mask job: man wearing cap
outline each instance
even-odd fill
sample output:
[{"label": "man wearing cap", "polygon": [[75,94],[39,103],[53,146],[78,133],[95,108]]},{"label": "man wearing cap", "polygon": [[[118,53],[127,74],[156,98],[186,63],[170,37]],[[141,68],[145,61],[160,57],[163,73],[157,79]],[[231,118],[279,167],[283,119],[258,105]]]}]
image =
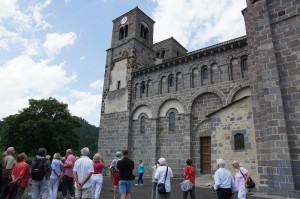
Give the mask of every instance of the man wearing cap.
[{"label": "man wearing cap", "polygon": [[116,195],[119,181],[119,171],[117,167],[117,163],[120,159],[121,161],[122,153],[118,151],[115,155],[117,157],[111,162],[110,166],[110,170],[111,174],[113,177],[113,189],[114,199],[116,199]]},{"label": "man wearing cap", "polygon": [[[15,153],[15,151],[14,147],[10,147],[3,153],[5,156],[2,162],[2,183],[3,191],[7,185],[12,181],[11,177],[11,173],[13,168],[16,163],[16,161],[14,157]],[[0,194],[2,195],[2,190],[0,190]]]},{"label": "man wearing cap", "polygon": [[225,161],[222,159],[217,159],[217,163],[218,169],[215,173],[214,178],[214,188],[217,192],[218,196],[218,199],[231,199],[232,195],[232,192],[235,192],[236,190],[234,181],[230,171],[224,168],[225,166]]},{"label": "man wearing cap", "polygon": [[74,179],[73,170],[76,159],[73,153],[72,149],[67,149],[66,152],[66,160],[63,166],[64,168],[64,174],[62,182],[62,191],[63,199],[66,199],[67,191],[68,189],[71,196],[71,199],[74,199]]},{"label": "man wearing cap", "polygon": [[[165,184],[166,192],[165,194],[158,194],[158,199],[169,199],[171,195],[171,182],[173,179],[173,173],[171,168],[166,166],[166,162],[165,158],[160,158],[158,161],[160,167],[158,167],[155,173],[155,179],[157,180],[158,184],[162,183]],[[167,176],[166,174],[167,172]]]}]

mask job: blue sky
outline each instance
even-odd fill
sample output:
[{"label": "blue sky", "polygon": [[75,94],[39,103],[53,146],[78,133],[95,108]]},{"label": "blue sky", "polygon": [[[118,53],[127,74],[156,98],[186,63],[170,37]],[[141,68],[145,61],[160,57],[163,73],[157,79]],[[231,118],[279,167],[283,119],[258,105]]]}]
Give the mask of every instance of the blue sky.
[{"label": "blue sky", "polygon": [[0,109],[0,119],[16,113],[20,110],[28,106],[28,99],[32,98],[37,99],[53,97],[69,105],[69,109],[72,114],[83,118],[95,126],[99,126],[106,50],[111,46],[112,20],[138,6],[142,10],[155,21],[154,43],[172,36],[190,51],[209,46],[213,44],[245,35],[244,21],[241,12],[246,6],[245,0],[130,0],[4,0],[0,0],[0,94],[1,98]]}]

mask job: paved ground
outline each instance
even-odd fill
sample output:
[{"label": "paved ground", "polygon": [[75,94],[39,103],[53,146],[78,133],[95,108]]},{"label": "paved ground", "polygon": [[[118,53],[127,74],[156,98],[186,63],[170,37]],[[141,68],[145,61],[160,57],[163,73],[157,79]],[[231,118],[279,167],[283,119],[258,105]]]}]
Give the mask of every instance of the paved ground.
[{"label": "paved ground", "polygon": [[[131,199],[149,199],[151,198],[151,194],[152,184],[150,179],[146,179],[145,181],[144,179],[144,186],[140,187],[133,186],[132,189]],[[217,199],[217,195],[216,192],[208,188],[204,188],[198,187],[196,189],[196,198],[199,199]],[[108,177],[104,177],[104,181],[101,193],[100,199],[113,199],[113,196],[111,191],[111,187],[110,178]],[[171,199],[182,199],[182,192],[180,188],[181,179],[176,179],[173,181],[172,188],[172,192]],[[261,197],[253,196],[253,194],[258,194],[256,193],[249,193],[247,199],[261,199],[266,197]],[[30,187],[29,185],[29,187],[23,198],[25,199],[29,199],[31,198]],[[61,199],[61,194],[60,192],[58,198]],[[234,197],[234,199],[238,198]],[[269,198],[273,198],[275,197],[271,197]]]}]

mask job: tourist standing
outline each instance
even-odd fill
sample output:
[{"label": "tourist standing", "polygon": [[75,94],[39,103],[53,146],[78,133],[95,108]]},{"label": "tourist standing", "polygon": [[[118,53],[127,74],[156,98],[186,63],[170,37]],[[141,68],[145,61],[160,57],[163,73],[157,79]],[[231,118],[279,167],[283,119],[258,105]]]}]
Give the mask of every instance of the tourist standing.
[{"label": "tourist standing", "polygon": [[60,159],[61,159],[61,157],[59,153],[55,153],[53,156],[53,159],[51,165],[52,171],[50,176],[50,180],[49,185],[50,183],[49,190],[49,199],[55,199],[57,198],[57,194],[59,183],[62,179],[63,178],[63,174],[62,170],[63,164]]},{"label": "tourist standing", "polygon": [[78,199],[87,199],[92,197],[92,188],[91,177],[94,171],[93,162],[88,156],[90,152],[88,147],[86,147],[81,149],[81,153],[82,155],[75,163],[74,167],[73,172],[75,183],[75,198]]},{"label": "tourist standing", "polygon": [[171,168],[167,166],[166,167],[166,162],[165,158],[160,158],[158,161],[160,165],[161,166],[157,168],[155,175],[155,179],[157,180],[158,184],[163,183],[165,184],[166,193],[162,194],[158,194],[158,198],[161,199],[169,199],[171,195],[171,182],[173,178],[173,173]]},{"label": "tourist standing", "polygon": [[103,168],[107,168],[107,165],[103,162],[100,154],[98,153],[96,153],[93,157],[93,163],[94,171],[91,178],[92,184],[92,199],[99,199],[101,191],[103,180],[102,172]]},{"label": "tourist standing", "polygon": [[17,162],[18,162],[14,167],[11,175],[12,179],[12,181],[17,183],[17,188],[14,194],[13,198],[16,199],[21,199],[24,192],[27,187],[28,187],[30,174],[30,170],[29,166],[26,162],[27,156],[25,153],[20,153],[17,157]]},{"label": "tourist standing", "polygon": [[62,181],[62,191],[63,199],[66,199],[67,194],[67,190],[69,190],[69,194],[71,195],[71,199],[74,199],[74,179],[73,170],[76,159],[73,153],[72,149],[67,149],[66,152],[66,161],[65,161],[63,166],[64,168],[64,175]]},{"label": "tourist standing", "polygon": [[188,180],[192,183],[192,187],[191,189],[187,191],[183,191],[183,199],[187,199],[188,193],[190,193],[190,197],[191,199],[195,199],[195,171],[192,165],[192,161],[191,159],[187,159],[186,162],[187,166],[184,169],[184,171],[183,176],[184,180]]},{"label": "tourist standing", "polygon": [[1,178],[2,182],[2,191],[0,188],[0,192],[1,196],[3,191],[6,187],[12,180],[11,177],[11,173],[13,168],[16,163],[16,161],[14,157],[15,153],[15,151],[14,147],[8,147],[6,151],[3,154],[6,156],[3,158],[2,165],[2,174]]},{"label": "tourist standing", "polygon": [[141,159],[140,161],[139,159],[139,163],[140,163],[138,167],[138,183],[134,185],[137,186],[143,186],[143,177],[142,179],[144,172],[144,164]]},{"label": "tourist standing", "polygon": [[38,154],[33,160],[31,166],[32,187],[31,191],[32,193],[32,199],[48,199],[49,197],[49,177],[51,169],[49,164],[46,158],[47,152],[48,151],[44,148],[40,148],[39,147]]},{"label": "tourist standing", "polygon": [[157,160],[156,164],[152,167],[152,190],[151,199],[158,199],[157,188],[157,180],[155,179],[155,175],[157,168],[160,166]]},{"label": "tourist standing", "polygon": [[225,166],[225,161],[222,159],[217,159],[218,170],[215,172],[214,179],[214,188],[217,192],[218,196],[218,199],[231,199],[232,195],[232,193],[236,191],[235,184],[230,171],[224,168]]},{"label": "tourist standing", "polygon": [[111,162],[110,167],[110,172],[112,177],[113,191],[113,195],[114,199],[116,199],[117,190],[119,182],[119,171],[117,167],[117,163],[120,159],[121,161],[122,153],[120,152],[116,152],[115,156],[117,157]]},{"label": "tourist standing", "polygon": [[128,150],[124,150],[123,153],[123,159],[118,161],[117,163],[117,167],[119,171],[120,175],[119,180],[119,191],[121,195],[120,199],[130,199],[130,195],[131,189],[132,180],[134,180],[134,176],[132,172],[134,168],[134,162],[130,159],[128,157]]},{"label": "tourist standing", "polygon": [[234,161],[232,165],[236,169],[235,180],[236,188],[238,192],[238,199],[246,199],[247,194],[248,190],[246,186],[246,183],[250,178],[251,177],[247,170],[244,167],[240,166],[240,165],[238,161]]}]

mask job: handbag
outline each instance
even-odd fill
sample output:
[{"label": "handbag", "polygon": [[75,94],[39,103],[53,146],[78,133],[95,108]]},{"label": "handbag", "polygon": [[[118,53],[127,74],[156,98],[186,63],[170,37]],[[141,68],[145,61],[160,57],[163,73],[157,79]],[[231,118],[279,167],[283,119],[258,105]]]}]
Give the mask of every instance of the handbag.
[{"label": "handbag", "polygon": [[182,191],[188,191],[192,189],[193,187],[193,183],[189,180],[185,180],[181,183],[181,187]]},{"label": "handbag", "polygon": [[[248,181],[247,183],[246,181],[247,184],[246,188],[255,188],[255,183],[252,179],[251,176]],[[241,169],[240,171],[244,178],[246,180],[246,179],[245,175],[241,172]]]},{"label": "handbag", "polygon": [[166,192],[165,184],[168,171],[168,166],[166,171],[164,183],[158,183],[157,188],[158,194],[165,194]]}]

